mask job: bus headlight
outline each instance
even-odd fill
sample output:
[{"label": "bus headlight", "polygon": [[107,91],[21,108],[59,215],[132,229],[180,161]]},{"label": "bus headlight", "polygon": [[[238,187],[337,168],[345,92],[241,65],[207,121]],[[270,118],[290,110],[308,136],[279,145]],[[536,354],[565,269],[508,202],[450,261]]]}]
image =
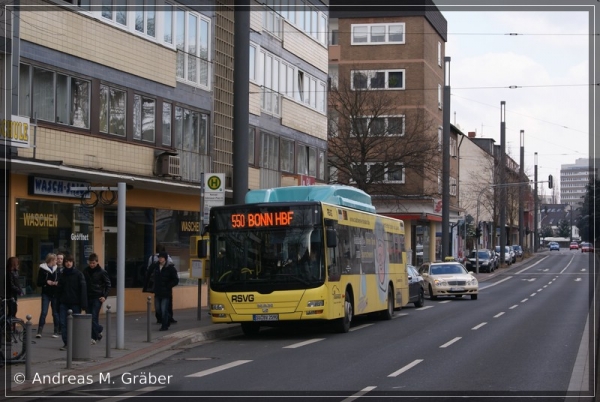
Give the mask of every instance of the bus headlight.
[{"label": "bus headlight", "polygon": [[307,307],[310,308],[316,307],[320,307],[324,306],[324,300],[312,300],[307,303]]},{"label": "bus headlight", "polygon": [[225,310],[224,305],[220,304],[211,304],[211,310]]}]

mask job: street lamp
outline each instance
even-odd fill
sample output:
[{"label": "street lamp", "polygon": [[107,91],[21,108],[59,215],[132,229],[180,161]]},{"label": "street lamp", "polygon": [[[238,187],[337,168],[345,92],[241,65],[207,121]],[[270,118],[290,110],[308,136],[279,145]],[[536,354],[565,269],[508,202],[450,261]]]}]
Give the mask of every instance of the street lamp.
[{"label": "street lamp", "polygon": [[570,242],[574,241],[573,240],[573,207],[571,204],[567,204],[567,211],[569,211],[570,219]]}]

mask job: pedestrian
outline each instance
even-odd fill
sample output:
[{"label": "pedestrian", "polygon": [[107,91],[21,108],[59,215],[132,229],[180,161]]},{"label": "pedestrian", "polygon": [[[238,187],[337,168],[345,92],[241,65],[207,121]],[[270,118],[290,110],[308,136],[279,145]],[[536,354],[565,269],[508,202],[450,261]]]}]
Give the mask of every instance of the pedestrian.
[{"label": "pedestrian", "polygon": [[61,336],[64,344],[59,350],[66,350],[67,344],[67,311],[72,310],[73,314],[80,314],[82,310],[87,310],[87,289],[85,277],[83,273],[74,267],[74,258],[70,255],[65,255],[63,271],[59,278],[57,289],[57,296],[59,304],[61,331]]},{"label": "pedestrian", "polygon": [[91,343],[94,344],[102,339],[103,326],[99,322],[99,315],[102,305],[108,296],[111,286],[109,275],[98,263],[98,257],[96,253],[92,253],[88,258],[88,266],[83,271],[87,285],[88,307],[92,315],[92,339]]},{"label": "pedestrian", "polygon": [[62,272],[64,260],[65,253],[59,251],[59,252],[56,253],[57,259],[57,264],[58,274],[60,275],[61,271]]},{"label": "pedestrian", "polygon": [[40,265],[37,280],[37,286],[41,288],[41,312],[38,323],[36,338],[41,338],[42,336],[43,329],[45,325],[49,307],[51,306],[54,329],[52,337],[56,338],[58,337],[60,324],[59,310],[57,304],[56,291],[58,280],[57,256],[53,253],[48,253],[45,259],[45,262]]},{"label": "pedestrian", "polygon": [[[158,254],[158,261],[152,264],[148,271],[147,279],[153,278],[154,282],[153,287],[153,291],[155,298],[155,308],[160,310],[161,324],[160,331],[168,330],[170,324],[169,303],[172,298],[172,288],[176,286],[179,282],[177,271],[174,264],[168,264],[168,255],[165,251]],[[151,284],[147,283],[145,287],[149,288]]]},{"label": "pedestrian", "polygon": [[[150,271],[150,266],[158,261],[158,255],[162,252],[166,253],[165,247],[161,244],[157,243],[155,250],[157,252],[148,258],[147,272]],[[173,308],[173,297],[171,296],[169,303],[169,308],[170,324],[176,323],[178,322],[174,319]],[[156,305],[156,298],[155,300],[155,315],[157,320],[157,324],[163,323],[160,315],[160,309]],[[173,261],[167,252],[167,263],[174,265]],[[152,292],[152,288],[148,291]]]},{"label": "pedestrian", "polygon": [[17,298],[23,294],[20,284],[19,277],[19,262],[18,258],[13,256],[9,258],[8,257],[5,274],[5,287],[2,291],[6,290],[6,314],[7,318],[16,317],[17,311]]}]

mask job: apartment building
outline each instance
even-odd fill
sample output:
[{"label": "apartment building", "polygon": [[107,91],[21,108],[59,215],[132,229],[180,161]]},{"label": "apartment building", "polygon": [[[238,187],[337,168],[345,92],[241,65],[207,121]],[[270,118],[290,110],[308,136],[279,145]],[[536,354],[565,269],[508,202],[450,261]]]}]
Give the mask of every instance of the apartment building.
[{"label": "apartment building", "polygon": [[[96,253],[116,286],[117,236],[117,184],[126,182],[126,288],[128,309],[145,310],[145,297],[139,290],[148,258],[158,243],[165,245],[183,279],[187,275],[190,263],[190,237],[200,232],[200,185],[202,172],[224,173],[227,202],[231,202],[233,156],[233,35],[235,27],[233,2],[180,2],[157,0],[139,5],[115,1],[98,4],[79,1],[41,0],[20,6],[20,11],[7,4],[9,28],[6,48],[1,49],[3,75],[11,83],[1,95],[8,105],[3,116],[12,134],[3,133],[6,188],[7,254],[19,256],[23,284],[28,296],[36,296],[37,267],[48,252],[65,251],[74,254],[77,267],[85,267],[89,254]],[[327,8],[320,2],[298,1],[276,10],[274,4],[251,3],[250,60],[250,129],[248,135],[249,150],[248,171],[250,188],[323,182],[325,178],[326,148],[325,86],[327,79]],[[194,287],[177,287],[184,297],[175,297],[176,304],[196,300]],[[73,191],[77,186],[98,189],[90,192]]]},{"label": "apartment building", "polygon": [[[445,42],[447,38],[446,20],[432,2],[426,1],[420,6],[353,9],[349,7],[337,7],[335,1],[330,4],[330,29],[329,68],[331,91],[329,97],[331,117],[329,156],[331,168],[330,180],[360,186],[371,195],[378,212],[404,220],[406,227],[406,247],[414,264],[417,260],[417,249],[423,252],[423,261],[441,259],[442,183],[442,133]],[[455,132],[451,136],[450,200],[451,222],[458,220],[458,159],[457,136]],[[357,148],[366,149],[362,154],[347,150],[335,152],[340,143],[359,144]],[[424,148],[412,153],[406,151],[417,143]],[[360,99],[355,105],[341,105],[349,99]]]},{"label": "apartment building", "polygon": [[326,103],[328,60],[327,32],[328,22],[328,9],[325,2],[308,0],[252,2],[250,25],[250,66],[249,89],[250,93],[249,122],[249,188],[253,189],[295,185],[309,185],[325,182],[327,158],[327,126]]},{"label": "apartment building", "polygon": [[561,203],[571,205],[576,208],[582,201],[584,196],[586,195],[586,187],[597,174],[597,169],[598,163],[594,164],[594,159],[579,158],[572,164],[565,164],[561,165],[560,178],[560,197]]}]

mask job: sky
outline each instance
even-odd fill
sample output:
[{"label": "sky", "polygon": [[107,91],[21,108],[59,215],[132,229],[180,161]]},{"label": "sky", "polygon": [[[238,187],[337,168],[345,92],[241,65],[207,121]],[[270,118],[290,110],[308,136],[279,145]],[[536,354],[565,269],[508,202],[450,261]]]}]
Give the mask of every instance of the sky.
[{"label": "sky", "polygon": [[[536,11],[505,11],[494,9],[487,11],[449,11],[440,5],[440,10],[448,22],[448,36],[444,55],[450,58],[451,122],[459,127],[463,133],[476,131],[477,137],[492,138],[500,145],[501,118],[500,111],[501,101],[505,101],[506,151],[518,164],[520,160],[520,131],[524,129],[524,171],[533,180],[534,164],[534,152],[538,152],[538,181],[548,180],[548,175],[553,175],[556,192],[559,186],[561,165],[575,163],[576,159],[590,157],[590,93],[593,89],[589,84],[594,77],[590,68],[590,22],[588,13],[580,11],[549,11],[549,6]],[[544,182],[539,189],[551,194]],[[520,88],[509,89],[509,85]]]}]

